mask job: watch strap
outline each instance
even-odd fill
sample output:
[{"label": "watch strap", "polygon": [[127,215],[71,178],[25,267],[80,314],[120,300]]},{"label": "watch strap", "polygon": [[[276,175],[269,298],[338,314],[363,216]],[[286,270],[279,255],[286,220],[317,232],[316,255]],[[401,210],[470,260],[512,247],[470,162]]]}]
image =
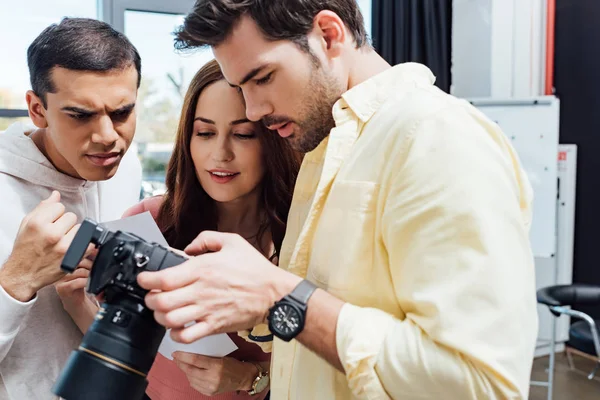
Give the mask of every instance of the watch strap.
[{"label": "watch strap", "polygon": [[299,283],[289,295],[291,297],[302,304],[306,305],[311,296],[318,287],[313,283],[305,279]]},{"label": "watch strap", "polygon": [[261,343],[265,343],[273,341],[273,334],[266,335],[260,336],[255,336],[250,333],[247,338],[254,342]]}]

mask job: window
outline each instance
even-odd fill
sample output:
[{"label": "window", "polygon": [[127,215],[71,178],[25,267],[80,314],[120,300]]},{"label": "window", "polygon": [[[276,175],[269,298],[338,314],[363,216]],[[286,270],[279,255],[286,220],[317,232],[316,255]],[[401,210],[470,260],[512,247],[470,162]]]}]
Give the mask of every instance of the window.
[{"label": "window", "polygon": [[364,18],[366,30],[370,38],[371,36],[372,29],[371,27],[372,23],[371,18],[372,20],[372,1],[374,0],[357,0],[359,7],[360,8]]},{"label": "window", "polygon": [[205,50],[183,54],[174,50],[172,32],[183,23],[184,15],[139,11],[124,10],[124,32],[136,47],[142,59],[142,79],[138,97],[137,107],[138,119],[135,140],[138,145],[139,156],[142,162],[144,187],[143,188],[143,197],[163,193],[166,168],[170,157],[183,103],[183,99],[193,76],[204,64],[214,58],[211,50]]},{"label": "window", "polygon": [[14,117],[16,118],[10,117],[0,117],[0,132],[4,131],[12,124],[19,121],[27,123],[29,121],[30,121],[28,117]]},{"label": "window", "polygon": [[[26,109],[25,94],[30,87],[26,56],[27,48],[42,30],[52,23],[57,23],[65,16],[97,18],[97,0],[29,0],[25,2],[0,1],[0,36],[1,40],[0,85],[0,117],[14,116],[6,110],[21,109],[21,116],[27,116]],[[0,131],[4,129],[0,125]]]}]

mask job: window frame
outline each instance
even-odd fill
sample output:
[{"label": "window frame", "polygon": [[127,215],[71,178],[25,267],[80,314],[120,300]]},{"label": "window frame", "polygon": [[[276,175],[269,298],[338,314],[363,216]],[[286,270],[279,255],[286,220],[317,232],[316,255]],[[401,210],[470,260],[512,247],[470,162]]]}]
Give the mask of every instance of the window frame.
[{"label": "window frame", "polygon": [[[194,0],[170,0],[168,3],[163,0],[97,0],[97,18],[112,25],[119,32],[124,32],[125,14],[126,10],[172,14],[187,14],[192,8],[195,2]],[[10,118],[29,117],[28,109],[13,108],[0,108],[0,118]]]},{"label": "window frame", "polygon": [[125,11],[151,12],[165,14],[180,14],[187,15],[193,8],[195,0],[170,0],[168,3],[163,0],[100,0],[99,9],[99,17],[104,21],[110,24],[121,33],[125,33]]}]

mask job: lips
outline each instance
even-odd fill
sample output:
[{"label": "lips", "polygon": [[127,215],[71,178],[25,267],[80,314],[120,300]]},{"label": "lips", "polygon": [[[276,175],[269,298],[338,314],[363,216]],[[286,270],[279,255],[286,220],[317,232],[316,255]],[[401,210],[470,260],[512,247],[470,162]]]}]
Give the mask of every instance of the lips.
[{"label": "lips", "polygon": [[221,184],[225,184],[231,181],[236,178],[239,174],[239,173],[231,171],[221,170],[210,170],[212,171],[208,171],[210,175],[212,180],[216,183]]},{"label": "lips", "polygon": [[114,164],[120,160],[121,156],[121,152],[111,152],[109,153],[102,153],[86,154],[86,158],[94,165],[103,167],[110,166]]},{"label": "lips", "polygon": [[286,122],[274,125],[269,125],[266,127],[270,130],[274,130],[274,131],[278,130],[282,128],[289,123],[291,123],[288,121]]},{"label": "lips", "polygon": [[285,124],[280,126],[276,129],[278,133],[282,138],[286,138],[292,135],[293,133],[293,122],[289,122]]}]

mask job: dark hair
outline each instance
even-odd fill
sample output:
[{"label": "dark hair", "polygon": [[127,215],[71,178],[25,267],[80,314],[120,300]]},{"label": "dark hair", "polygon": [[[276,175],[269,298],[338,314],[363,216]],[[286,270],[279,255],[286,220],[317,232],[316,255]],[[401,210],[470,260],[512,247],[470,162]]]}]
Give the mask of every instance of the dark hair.
[{"label": "dark hair", "polygon": [[132,65],[136,68],[138,75],[137,85],[139,89],[141,74],[141,59],[137,50],[125,36],[104,22],[86,18],[65,18],[58,24],[53,24],[42,31],[29,47],[27,53],[27,58],[32,89],[41,100],[46,108],[46,93],[55,93],[56,89],[51,79],[51,72],[54,67],[62,67],[70,70],[103,72],[118,69],[124,69]]},{"label": "dark hair", "polygon": [[[177,132],[174,149],[168,167],[166,178],[167,190],[157,218],[158,225],[171,247],[183,249],[203,230],[217,230],[218,215],[215,202],[203,189],[196,175],[190,149],[196,108],[201,92],[210,85],[224,78],[218,63],[213,60],[200,69],[193,78],[186,93]],[[276,133],[269,131],[261,124],[257,122],[258,136],[263,150],[265,169],[265,175],[262,182],[261,205],[267,216],[267,221],[259,228],[258,243],[266,230],[270,230],[277,254],[279,253],[285,232],[288,213],[291,203],[295,183],[301,161],[301,155],[293,150],[286,141]]]},{"label": "dark hair", "polygon": [[353,35],[357,49],[368,44],[367,34],[364,25],[364,20],[356,0],[201,0],[197,0],[192,10],[186,17],[184,23],[176,32],[175,47],[180,50],[219,45],[228,37],[234,26],[243,15],[249,15],[257,24],[268,40],[290,40],[297,44],[301,49],[310,53],[307,36],[312,29],[315,16],[323,10],[330,10],[338,15]]}]

